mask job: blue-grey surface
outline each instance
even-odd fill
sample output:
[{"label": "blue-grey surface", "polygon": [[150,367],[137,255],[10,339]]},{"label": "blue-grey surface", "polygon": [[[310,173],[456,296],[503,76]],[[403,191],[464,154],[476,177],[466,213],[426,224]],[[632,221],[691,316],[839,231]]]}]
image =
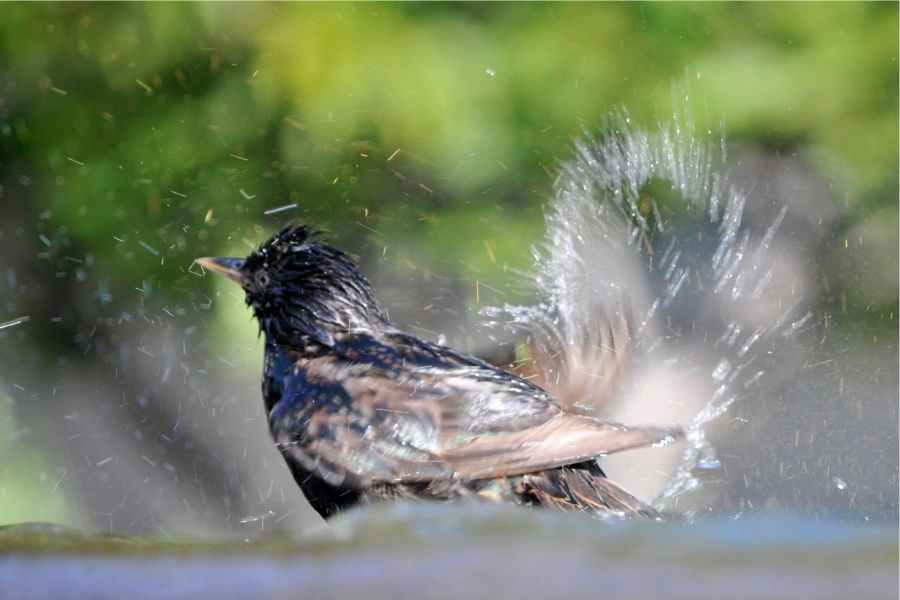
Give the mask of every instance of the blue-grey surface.
[{"label": "blue-grey surface", "polygon": [[191,549],[190,544],[163,543],[144,547],[102,546],[102,538],[88,538],[86,548],[54,546],[53,535],[44,536],[44,543],[28,549],[21,544],[29,532],[16,537],[20,545],[5,543],[6,555],[0,561],[0,597],[9,599],[82,597],[97,598],[402,598],[598,598],[602,597],[735,598],[898,598],[897,533],[893,527],[848,525],[797,518],[716,518],[692,523],[600,522],[580,517],[501,508],[401,506],[352,513],[319,532],[294,541],[274,540],[230,541]]}]

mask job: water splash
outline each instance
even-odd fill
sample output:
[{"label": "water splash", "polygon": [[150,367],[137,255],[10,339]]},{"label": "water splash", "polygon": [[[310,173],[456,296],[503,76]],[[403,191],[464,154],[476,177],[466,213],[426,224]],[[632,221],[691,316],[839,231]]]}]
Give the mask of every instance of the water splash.
[{"label": "water splash", "polygon": [[[575,158],[562,165],[546,215],[545,239],[533,252],[537,299],[535,305],[494,307],[483,311],[490,322],[524,333],[535,379],[569,407],[582,412],[602,414],[609,400],[636,383],[624,374],[652,364],[677,364],[682,371],[700,371],[711,391],[686,429],[687,443],[674,474],[656,499],[657,506],[671,506],[678,497],[700,488],[702,474],[721,469],[721,463],[707,437],[707,429],[765,377],[763,342],[779,333],[790,335],[809,321],[809,313],[797,319],[799,300],[779,298],[764,311],[758,306],[775,288],[777,266],[771,247],[788,210],[782,206],[773,220],[762,227],[744,221],[744,212],[751,195],[731,183],[725,165],[725,140],[698,134],[686,111],[687,97],[679,98],[673,119],[649,131],[634,126],[627,111],[611,114],[604,135],[575,143]],[[705,362],[686,352],[680,341],[690,338],[713,359]]]}]

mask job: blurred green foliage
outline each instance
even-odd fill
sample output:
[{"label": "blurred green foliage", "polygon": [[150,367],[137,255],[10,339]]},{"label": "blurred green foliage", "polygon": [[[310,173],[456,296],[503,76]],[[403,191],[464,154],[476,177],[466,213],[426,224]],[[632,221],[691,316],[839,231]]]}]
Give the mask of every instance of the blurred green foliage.
[{"label": "blurred green foliage", "polygon": [[57,491],[66,474],[64,469],[54,469],[46,463],[38,450],[19,444],[20,439],[27,435],[27,429],[20,427],[5,408],[10,401],[4,394],[0,394],[0,455],[14,456],[15,460],[0,460],[0,524],[28,521],[69,522],[73,520],[72,505]]},{"label": "blurred green foliage", "polygon": [[[40,189],[33,199],[51,211],[49,221],[90,242],[100,267],[119,274],[134,268],[153,269],[161,258],[137,244],[117,242],[141,229],[144,242],[164,256],[180,257],[187,245],[201,252],[248,224],[273,225],[260,214],[264,208],[297,202],[308,219],[344,235],[374,235],[358,221],[388,237],[414,238],[409,245],[441,257],[463,255],[485,268],[483,223],[472,213],[509,224],[490,233],[500,262],[523,267],[522,240],[539,234],[539,212],[530,210],[548,195],[548,180],[575,135],[596,129],[611,107],[624,104],[638,119],[651,120],[671,112],[671,82],[688,77],[699,125],[716,127],[723,118],[730,138],[786,147],[811,146],[821,157],[826,173],[836,164],[853,203],[890,189],[896,180],[897,130],[896,5],[890,4],[705,5],[583,4],[398,5],[214,4],[5,4],[0,32],[4,83],[0,135],[4,157],[28,160]],[[14,202],[18,191],[13,184],[3,194]],[[895,202],[888,194],[875,203]]]},{"label": "blurred green foliage", "polygon": [[[84,317],[98,304],[126,307],[151,297],[160,305],[181,302],[185,286],[202,287],[188,272],[193,257],[244,251],[288,218],[300,218],[324,228],[365,261],[382,260],[426,278],[433,273],[479,279],[505,295],[518,294],[512,273],[529,265],[529,247],[542,233],[541,205],[548,197],[558,163],[569,155],[572,139],[598,129],[611,108],[624,105],[639,122],[651,123],[673,112],[672,82],[688,86],[698,128],[718,132],[723,121],[730,143],[751,143],[790,153],[802,148],[818,161],[814,168],[834,184],[854,221],[880,210],[897,213],[897,3],[705,4],[516,4],[17,3],[0,5],[0,202],[22,206],[56,262],[72,256],[90,267],[92,286],[73,310]],[[27,299],[11,297],[1,309],[11,318],[28,312]],[[41,344],[75,354],[58,334],[48,334]],[[298,207],[266,216],[265,210],[293,204]]]}]

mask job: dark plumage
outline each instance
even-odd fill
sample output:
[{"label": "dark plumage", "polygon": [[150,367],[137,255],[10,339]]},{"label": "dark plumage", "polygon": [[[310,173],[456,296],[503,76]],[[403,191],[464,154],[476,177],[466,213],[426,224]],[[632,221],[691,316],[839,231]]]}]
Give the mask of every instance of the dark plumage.
[{"label": "dark plumage", "polygon": [[469,498],[590,512],[656,515],[655,511],[609,481],[593,459],[607,453],[657,443],[678,435],[674,430],[626,427],[567,410],[540,387],[483,361],[407,334],[394,327],[377,301],[368,282],[348,256],[324,242],[308,227],[294,226],[282,230],[245,259],[204,258],[197,262],[240,283],[265,337],[265,363],[262,389],[272,435],[300,487],[314,508],[325,518],[353,504],[403,498],[445,500]]}]

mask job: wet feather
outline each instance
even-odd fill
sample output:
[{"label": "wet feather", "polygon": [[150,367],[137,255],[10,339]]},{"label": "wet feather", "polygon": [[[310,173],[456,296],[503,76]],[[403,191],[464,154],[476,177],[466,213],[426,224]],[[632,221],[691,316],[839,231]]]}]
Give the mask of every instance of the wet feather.
[{"label": "wet feather", "polygon": [[[357,503],[411,498],[437,500],[480,499],[602,514],[656,515],[655,511],[606,479],[595,458],[609,453],[665,442],[681,435],[678,429],[624,426],[596,418],[596,405],[614,390],[627,366],[630,330],[627,316],[614,323],[607,319],[578,343],[564,345],[551,357],[545,344],[534,347],[533,367],[542,386],[473,357],[397,330],[377,301],[370,285],[348,256],[325,242],[311,229],[301,226],[285,228],[245,259],[202,259],[207,267],[221,272],[228,264],[228,276],[240,282],[266,340],[263,393],[272,435],[297,481],[316,510],[326,517]],[[583,374],[596,373],[599,364],[601,384]]]}]

